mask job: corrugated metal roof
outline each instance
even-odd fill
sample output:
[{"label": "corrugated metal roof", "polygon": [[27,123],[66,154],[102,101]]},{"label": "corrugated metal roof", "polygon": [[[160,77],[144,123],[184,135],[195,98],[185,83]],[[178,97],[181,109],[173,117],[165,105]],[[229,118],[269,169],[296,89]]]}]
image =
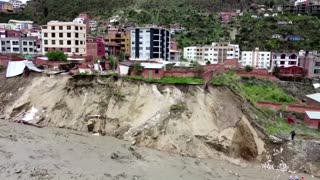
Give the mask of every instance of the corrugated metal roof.
[{"label": "corrugated metal roof", "polygon": [[142,66],[147,69],[161,69],[165,66],[163,64],[151,63],[141,63],[141,67]]},{"label": "corrugated metal roof", "polygon": [[307,95],[308,98],[315,100],[315,101],[320,102],[320,93],[317,93],[313,94]]},{"label": "corrugated metal roof", "polygon": [[310,119],[315,119],[320,120],[320,111],[306,111],[306,113]]}]

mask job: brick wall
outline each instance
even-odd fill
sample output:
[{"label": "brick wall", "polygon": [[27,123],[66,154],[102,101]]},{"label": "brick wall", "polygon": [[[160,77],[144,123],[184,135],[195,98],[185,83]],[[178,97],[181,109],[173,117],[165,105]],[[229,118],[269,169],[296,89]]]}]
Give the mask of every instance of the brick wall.
[{"label": "brick wall", "polygon": [[309,106],[320,107],[320,102],[318,102],[314,100],[307,97],[306,98],[306,102]]},{"label": "brick wall", "polygon": [[305,113],[305,111],[320,111],[320,107],[309,106],[297,105],[287,105],[286,110],[289,111],[301,113]]},{"label": "brick wall", "polygon": [[164,72],[164,77],[197,77],[198,75],[197,73],[191,70],[168,70]]},{"label": "brick wall", "polygon": [[257,102],[257,105],[260,107],[268,108],[272,109],[277,110],[277,111],[282,109],[282,104],[280,103],[266,102]]},{"label": "brick wall", "polygon": [[320,121],[318,120],[314,120],[309,118],[307,114],[305,114],[304,123],[310,128],[315,129],[319,129],[320,126],[319,125]]},{"label": "brick wall", "polygon": [[145,68],[142,73],[143,77],[147,79],[148,79],[150,74],[148,73],[152,72],[152,78],[156,79],[160,79],[164,77],[164,69],[147,69]]},{"label": "brick wall", "polygon": [[237,72],[236,74],[242,77],[253,77],[267,79],[274,81],[276,81],[279,79],[274,76],[269,74],[263,74],[252,72]]}]

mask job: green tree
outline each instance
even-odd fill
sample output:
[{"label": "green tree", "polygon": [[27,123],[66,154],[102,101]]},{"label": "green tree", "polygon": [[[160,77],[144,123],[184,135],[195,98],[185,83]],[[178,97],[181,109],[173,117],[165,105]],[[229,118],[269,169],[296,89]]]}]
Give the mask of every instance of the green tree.
[{"label": "green tree", "polygon": [[117,66],[117,60],[115,56],[111,55],[108,57],[108,61],[110,62],[111,67],[115,72],[115,70]]},{"label": "green tree", "polygon": [[125,53],[121,51],[119,57],[119,62],[123,62],[126,58],[126,54]]},{"label": "green tree", "polygon": [[273,75],[275,76],[279,76],[280,72],[280,69],[277,64],[276,65],[273,70]]},{"label": "green tree", "polygon": [[250,66],[248,65],[246,67],[245,65],[245,70],[246,72],[250,72],[254,69]]},{"label": "green tree", "polygon": [[69,57],[65,54],[64,53],[63,51],[58,51],[52,50],[54,51],[49,51],[46,55],[46,56],[49,60],[50,61],[67,61],[67,57]]},{"label": "green tree", "polygon": [[208,61],[207,60],[206,65],[210,65],[211,63],[212,62]]},{"label": "green tree", "polygon": [[133,66],[133,69],[138,72],[140,72],[144,69],[143,66],[142,67],[140,62],[135,62]]}]

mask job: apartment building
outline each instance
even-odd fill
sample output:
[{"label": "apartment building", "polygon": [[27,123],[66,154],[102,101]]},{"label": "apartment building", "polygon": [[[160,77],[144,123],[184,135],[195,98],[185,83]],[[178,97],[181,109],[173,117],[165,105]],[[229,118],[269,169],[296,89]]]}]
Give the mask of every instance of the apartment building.
[{"label": "apartment building", "polygon": [[136,28],[133,30],[131,30],[131,58],[129,59],[142,60],[159,59],[167,61],[170,61],[170,34],[169,30],[162,28]]},{"label": "apartment building", "polygon": [[299,64],[299,62],[298,53],[272,53],[272,57],[271,70],[273,70],[275,66],[279,67],[283,67],[285,68],[294,66],[298,66]]},{"label": "apartment building", "polygon": [[8,2],[6,2],[0,1],[0,5],[2,13],[3,12],[13,12],[13,8],[12,4],[11,4]]},{"label": "apartment building", "polygon": [[90,20],[89,24],[91,32],[92,31],[98,30],[97,29],[97,21],[93,20]]},{"label": "apartment building", "polygon": [[106,51],[105,42],[103,38],[104,37],[88,37],[87,40],[87,56],[92,56],[94,58],[101,58],[106,56]]},{"label": "apartment building", "polygon": [[75,54],[76,55],[86,55],[86,26],[87,25],[78,23],[70,22],[50,21],[46,25],[42,26],[42,53],[44,54],[48,52],[48,51],[57,50],[63,51],[69,55]]},{"label": "apartment building", "polygon": [[189,61],[194,60],[199,62],[200,64],[204,64],[208,62],[208,61],[212,64],[219,64],[224,62],[224,60],[229,59],[239,59],[240,55],[240,50],[239,45],[228,43],[230,42],[221,42],[215,43],[215,42],[210,45],[198,47],[196,46],[188,47],[184,48],[184,52],[183,54],[185,59]]},{"label": "apartment building", "polygon": [[241,54],[241,60],[240,62],[243,67],[246,66],[250,66],[256,68],[265,68],[269,69],[270,68],[271,56],[271,52],[265,51],[259,51],[259,50],[257,47],[255,50],[251,51],[242,51]]},{"label": "apartment building", "polygon": [[27,21],[13,20],[9,20],[8,25],[9,23],[10,29],[18,31],[26,29],[32,29],[33,27],[33,21]]},{"label": "apartment building", "polygon": [[72,21],[75,23],[85,24],[86,26],[86,32],[89,33],[90,33],[90,19],[88,14],[84,13],[80,13],[77,18],[76,18]]},{"label": "apartment building", "polygon": [[197,48],[199,48],[195,46],[191,46],[189,47],[185,47],[183,50],[183,58],[189,61],[194,61],[196,60]]},{"label": "apartment building", "polygon": [[316,78],[316,77],[320,78],[320,55],[319,55],[316,53],[309,52],[305,54],[300,54],[299,57],[299,66],[303,68],[305,73],[305,76],[308,78]]},{"label": "apartment building", "polygon": [[[107,44],[109,44],[111,49],[115,48],[117,51],[121,52],[121,51],[129,55],[130,55],[130,47],[131,49],[130,42],[130,30],[122,29],[118,27],[111,27],[108,29],[108,33],[109,34],[105,35],[105,40]],[[118,53],[113,53],[116,54],[120,54]],[[113,52],[115,52],[114,50]]]},{"label": "apartment building", "polygon": [[1,42],[0,47],[0,51],[1,53],[16,54],[36,54],[37,52],[36,42],[36,38],[29,38],[13,37],[10,37],[6,38],[1,38],[0,40]]}]

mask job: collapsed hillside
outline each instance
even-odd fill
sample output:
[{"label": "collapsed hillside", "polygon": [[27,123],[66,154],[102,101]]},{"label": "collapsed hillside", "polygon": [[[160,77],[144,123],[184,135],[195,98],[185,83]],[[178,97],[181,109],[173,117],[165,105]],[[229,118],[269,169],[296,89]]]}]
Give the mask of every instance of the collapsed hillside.
[{"label": "collapsed hillside", "polygon": [[[206,93],[201,86],[149,84],[143,82],[120,79],[109,77],[79,76],[74,77],[64,76],[39,76],[37,77],[20,77],[9,79],[2,79],[0,83],[5,85],[1,88],[0,103],[2,118],[12,121],[22,119],[29,111],[37,109],[33,121],[39,125],[64,128],[80,131],[98,133],[115,137],[126,140],[135,145],[145,146],[163,151],[181,154],[181,155],[202,158],[224,156],[243,159],[253,162],[265,161],[269,154],[273,154],[273,149],[285,148],[294,153],[299,146],[291,149],[284,144],[274,145],[270,143],[262,128],[257,123],[264,118],[260,111],[226,87],[209,87]],[[283,160],[293,167],[297,163],[291,161],[289,152],[277,157],[270,157],[276,166],[283,164]],[[317,172],[318,168],[312,161],[303,171],[310,173]],[[309,160],[313,156],[307,155],[295,158],[296,161]],[[301,170],[301,166],[295,169]]]}]

